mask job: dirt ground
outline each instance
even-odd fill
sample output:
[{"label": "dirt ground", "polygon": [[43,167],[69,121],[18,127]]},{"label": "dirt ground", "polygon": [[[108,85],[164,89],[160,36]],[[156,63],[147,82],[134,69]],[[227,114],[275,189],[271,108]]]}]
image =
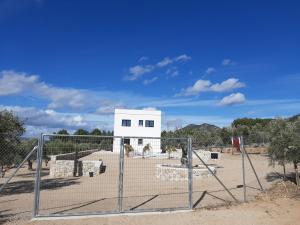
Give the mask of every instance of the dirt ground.
[{"label": "dirt ground", "polygon": [[184,224],[195,225],[201,224],[208,225],[222,224],[223,225],[272,225],[294,225],[299,224],[300,218],[300,199],[283,198],[270,199],[267,198],[263,199],[255,200],[251,202],[229,207],[221,207],[209,210],[207,209],[202,209],[190,212],[177,212],[157,214],[146,214],[130,216],[126,215],[120,216],[102,217],[62,220],[34,221],[16,221],[11,223],[7,223],[7,225],[19,224],[20,225],[58,225],[62,224],[67,225],[97,225],[101,224],[110,225],[143,225],[163,224],[166,225],[180,225]]},{"label": "dirt ground", "polygon": [[[201,222],[205,224],[213,224],[217,223],[228,224],[247,224],[245,219],[250,220],[249,224],[297,224],[288,222],[296,219],[300,209],[299,201],[291,199],[264,199],[228,208],[234,201],[213,177],[194,179],[193,186],[193,203],[196,211],[192,212],[163,214],[159,215],[127,216],[119,216],[87,219],[83,220],[43,221],[37,221],[29,222],[31,215],[33,200],[34,172],[30,173],[24,167],[13,180],[0,197],[0,223],[7,224],[118,224],[177,224],[181,223],[195,224]],[[118,211],[118,195],[119,163],[118,155],[105,152],[98,152],[85,157],[86,160],[103,160],[107,167],[105,173],[95,177],[63,178],[49,178],[49,168],[44,167],[41,175],[42,179],[40,199],[40,215],[70,213]],[[125,158],[123,211],[129,211],[144,210],[157,208],[162,209],[188,206],[188,181],[164,181],[156,178],[156,164],[162,164],[180,163],[178,159],[138,158]],[[243,201],[243,188],[237,188],[242,184],[241,155],[222,154],[221,159],[217,161],[208,161],[209,164],[216,167],[218,176],[239,201]],[[278,166],[274,167],[269,166],[268,158],[263,155],[250,155],[264,188],[269,188],[279,180],[282,169]],[[247,200],[253,200],[260,192],[258,184],[248,162],[246,162]],[[196,165],[201,163],[194,157],[192,164]],[[289,172],[292,169],[288,167]],[[218,210],[211,210],[217,208]]]}]

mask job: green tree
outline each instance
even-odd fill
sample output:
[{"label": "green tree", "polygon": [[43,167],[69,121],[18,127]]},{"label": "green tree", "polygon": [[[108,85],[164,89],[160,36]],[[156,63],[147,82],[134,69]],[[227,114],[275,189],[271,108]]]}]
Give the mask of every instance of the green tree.
[{"label": "green tree", "polygon": [[[19,155],[22,157],[20,158],[25,158],[30,151],[38,144],[38,142],[36,138],[32,138],[28,139],[25,139],[21,140],[20,144]],[[28,170],[33,170],[32,163],[33,165],[32,161],[36,158],[34,154],[30,157],[29,157],[27,161],[28,165]]]},{"label": "green tree", "polygon": [[284,175],[284,179],[286,179],[286,168],[285,170],[286,163],[293,163],[295,171],[297,185],[299,185],[298,164],[300,161],[300,122],[298,121],[294,122],[290,122],[286,120],[278,118],[270,123],[270,131],[272,136],[271,139],[271,143],[269,149],[269,153],[271,156],[271,160],[273,164],[276,161],[283,166]]},{"label": "green tree", "polygon": [[172,158],[171,157],[171,153],[173,152],[176,152],[177,151],[176,147],[172,145],[168,145],[167,147],[166,145],[166,151],[168,154],[168,159]]},{"label": "green tree", "polygon": [[58,131],[57,134],[64,135],[69,135],[68,131],[66,129],[62,129]]},{"label": "green tree", "polygon": [[98,135],[98,136],[102,135],[101,129],[100,131],[98,128],[94,128],[96,129],[92,130],[90,134],[93,135]]},{"label": "green tree", "polygon": [[127,157],[129,157],[129,153],[134,151],[133,147],[131,145],[127,144],[124,145],[125,151],[125,153]]},{"label": "green tree", "polygon": [[144,154],[152,149],[152,147],[149,142],[148,144],[144,146],[142,153],[142,158],[144,158]]},{"label": "green tree", "polygon": [[24,125],[22,121],[16,116],[11,112],[6,110],[2,110],[4,111],[0,111],[0,174],[3,178],[5,172],[4,167],[10,166],[16,163],[19,163],[22,159],[19,153],[19,149],[20,139],[21,136],[25,131]]},{"label": "green tree", "polygon": [[74,133],[74,135],[89,135],[89,132],[86,130],[79,128],[81,129],[76,130]]},{"label": "green tree", "polygon": [[291,135],[291,142],[287,152],[286,157],[288,161],[292,162],[294,167],[295,173],[296,182],[299,187],[300,184],[298,168],[298,164],[300,163],[300,119],[299,119],[293,123],[293,131]]}]

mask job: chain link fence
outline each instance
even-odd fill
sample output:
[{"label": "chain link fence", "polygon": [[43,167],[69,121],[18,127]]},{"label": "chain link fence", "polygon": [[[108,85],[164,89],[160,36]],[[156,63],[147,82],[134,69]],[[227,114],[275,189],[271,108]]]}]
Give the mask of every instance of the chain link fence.
[{"label": "chain link fence", "polygon": [[32,217],[32,213],[34,198],[34,186],[36,174],[36,154],[35,147],[38,143],[36,138],[28,139],[12,139],[8,133],[1,133],[0,148],[0,224],[4,223],[7,221],[13,221],[23,219],[29,219]]},{"label": "chain link fence", "polygon": [[159,211],[189,208],[189,188],[188,159],[188,138],[178,138],[168,139],[145,137],[115,137],[93,136],[61,135],[43,135],[38,156],[40,160],[37,177],[35,211],[35,216],[57,216],[91,214],[102,214],[147,211]]},{"label": "chain link fence", "polygon": [[[239,150],[231,147],[212,144],[201,145],[200,141],[183,138],[161,138],[67,135],[44,134],[40,140],[38,149],[27,156],[37,143],[37,139],[23,140],[13,145],[1,143],[1,189],[11,176],[10,182],[0,192],[1,217],[2,221],[13,218],[30,218],[32,214],[32,208],[35,216],[60,216],[94,214],[101,214],[173,210],[177,209],[208,208],[251,200],[261,191],[261,187],[268,188],[276,179],[273,175],[280,172],[280,167],[270,167],[266,146],[254,146],[246,138]],[[16,174],[12,176],[18,167],[20,167]]]}]

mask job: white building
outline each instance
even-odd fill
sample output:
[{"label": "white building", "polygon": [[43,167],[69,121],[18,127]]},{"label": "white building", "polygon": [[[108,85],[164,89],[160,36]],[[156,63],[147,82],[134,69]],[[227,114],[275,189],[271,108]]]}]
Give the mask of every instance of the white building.
[{"label": "white building", "polygon": [[[114,136],[124,137],[124,144],[130,144],[133,148],[136,153],[141,153],[145,145],[149,144],[152,148],[151,152],[161,152],[161,144],[160,140],[161,134],[161,111],[155,110],[142,110],[120,109],[115,109],[114,122]],[[120,138],[115,138],[114,141],[113,152],[120,152]]]}]

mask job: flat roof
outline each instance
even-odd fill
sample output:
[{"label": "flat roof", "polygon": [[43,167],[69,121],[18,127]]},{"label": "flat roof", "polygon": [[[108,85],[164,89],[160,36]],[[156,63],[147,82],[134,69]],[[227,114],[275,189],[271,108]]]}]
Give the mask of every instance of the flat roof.
[{"label": "flat roof", "polygon": [[161,111],[159,110],[142,109],[141,110],[133,109],[115,109],[115,114],[128,114],[135,115],[133,114],[142,115],[148,115],[146,114],[155,115],[161,115]]}]

